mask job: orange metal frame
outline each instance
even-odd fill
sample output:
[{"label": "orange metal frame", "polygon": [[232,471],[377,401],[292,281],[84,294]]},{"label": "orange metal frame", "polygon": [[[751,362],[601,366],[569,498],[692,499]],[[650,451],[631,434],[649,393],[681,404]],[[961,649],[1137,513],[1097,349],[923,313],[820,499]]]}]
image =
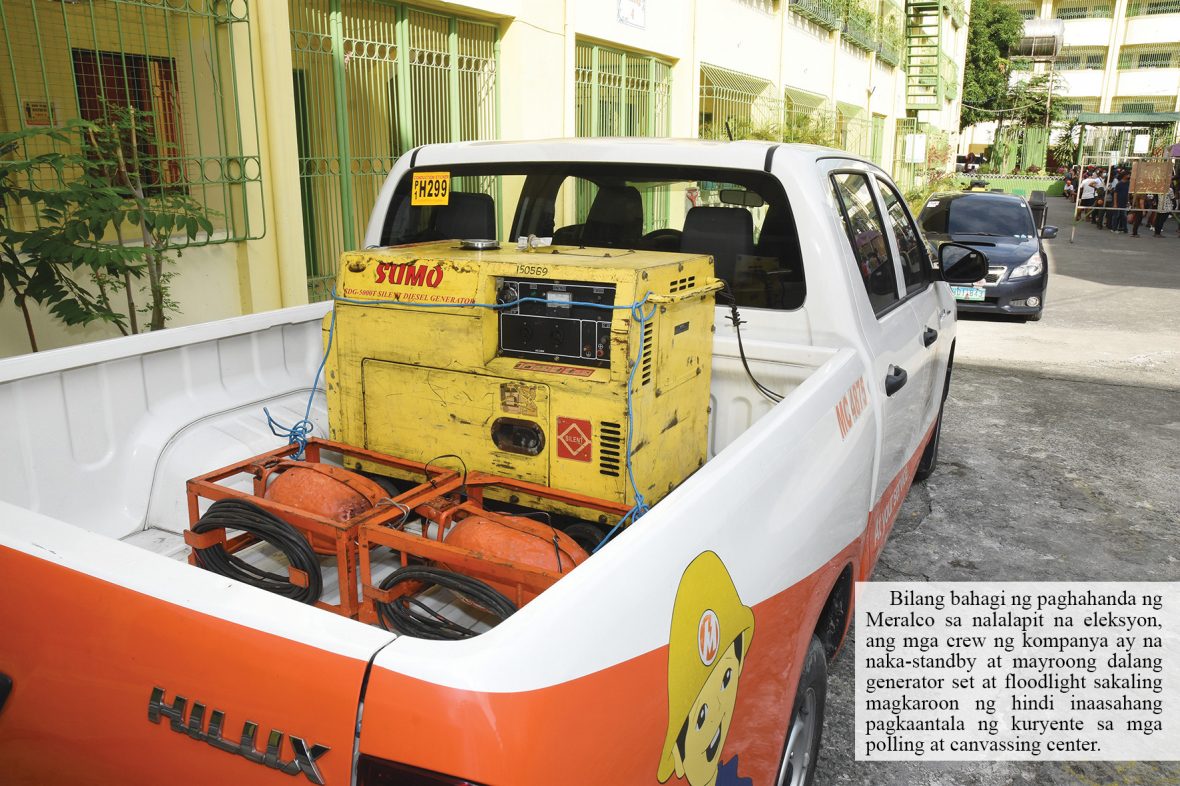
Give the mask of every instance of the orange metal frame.
[{"label": "orange metal frame", "polygon": [[[396,528],[403,521],[369,520],[360,525],[358,534],[362,598],[359,620],[378,625],[376,602],[389,603],[415,589],[409,582],[391,590],[383,590],[373,580],[371,558],[372,548],[383,546],[399,553],[401,565],[407,566],[411,557],[442,563],[462,573],[464,569],[478,573],[515,588],[513,600],[518,607],[535,597],[561,578],[564,574],[508,560],[498,559],[470,549],[449,545],[441,540],[447,525],[459,513],[475,514],[496,521],[501,515],[482,508],[485,490],[491,488],[558,502],[621,517],[630,509],[625,505],[523,481],[474,471],[463,478],[455,477],[444,483],[425,483],[398,497],[395,501],[411,510],[421,505],[440,502],[442,498],[463,491],[468,500],[442,506],[438,519],[437,537],[428,537],[425,524],[422,536]],[[397,518],[405,518],[404,510],[397,510]]]},{"label": "orange metal frame", "polygon": [[[307,441],[304,461],[321,464],[324,451],[413,474],[421,473],[425,482],[343,523],[264,498],[268,478],[290,464],[298,446],[288,445],[194,478],[186,483],[190,527],[200,519],[199,500],[245,499],[288,522],[317,544],[331,543],[337,566],[340,601],[337,605],[319,601],[314,605],[371,624],[378,624],[375,602],[389,603],[415,589],[406,583],[393,590],[383,590],[373,581],[371,551],[382,546],[397,551],[403,567],[413,558],[442,563],[461,572],[470,570],[515,588],[514,600],[519,607],[559,580],[563,574],[512,561],[497,559],[470,549],[449,545],[441,540],[448,524],[458,515],[476,514],[495,521],[502,515],[482,508],[485,491],[493,488],[505,494],[529,496],[621,517],[630,509],[625,505],[514,479],[478,472],[464,475],[456,471],[396,457],[316,437]],[[252,545],[256,540],[245,534],[227,539],[224,529],[199,535],[189,530],[184,533],[185,542],[194,550],[189,557],[190,564],[196,564],[195,550],[221,544],[231,554]],[[403,530],[407,513],[423,505],[436,508],[437,537],[429,537],[426,524],[421,535]],[[252,493],[223,486],[224,481],[241,476],[252,477]],[[309,578],[301,571],[289,568],[292,583],[305,587]]]},{"label": "orange metal frame", "polygon": [[[199,500],[242,499],[265,509],[299,529],[310,540],[330,544],[337,563],[340,603],[334,604],[317,601],[315,605],[354,619],[358,612],[357,531],[364,522],[379,524],[402,517],[402,512],[395,506],[378,506],[346,522],[339,522],[266,499],[264,495],[270,475],[287,465],[298,448],[294,445],[288,445],[191,479],[186,484],[190,527],[200,519]],[[456,488],[460,476],[456,471],[397,458],[332,441],[312,437],[307,444],[304,461],[321,464],[322,452],[332,452],[408,472],[421,473],[428,479],[426,487]],[[256,539],[244,534],[228,539],[224,530],[198,534],[190,530],[184,532],[185,542],[194,550],[189,557],[190,564],[196,564],[195,549],[221,544],[232,554],[253,544]],[[243,475],[253,477],[252,494],[222,485],[224,481]],[[301,571],[289,567],[291,581],[299,586],[307,586],[308,577]]]}]

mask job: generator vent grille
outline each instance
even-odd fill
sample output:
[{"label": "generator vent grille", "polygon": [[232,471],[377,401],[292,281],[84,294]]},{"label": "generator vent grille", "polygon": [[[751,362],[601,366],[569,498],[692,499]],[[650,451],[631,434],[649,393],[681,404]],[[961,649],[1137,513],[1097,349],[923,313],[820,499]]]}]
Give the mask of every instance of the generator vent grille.
[{"label": "generator vent grille", "polygon": [[599,458],[600,474],[612,477],[619,477],[622,463],[623,441],[621,424],[601,421],[599,430],[600,442],[598,454]]},{"label": "generator vent grille", "polygon": [[677,279],[672,281],[670,287],[670,292],[673,293],[679,292],[691,289],[695,287],[696,278],[695,275]]},{"label": "generator vent grille", "polygon": [[643,344],[643,351],[642,366],[640,370],[641,378],[641,385],[645,386],[651,384],[654,352],[654,322],[650,320],[645,323],[644,327],[642,340]]}]

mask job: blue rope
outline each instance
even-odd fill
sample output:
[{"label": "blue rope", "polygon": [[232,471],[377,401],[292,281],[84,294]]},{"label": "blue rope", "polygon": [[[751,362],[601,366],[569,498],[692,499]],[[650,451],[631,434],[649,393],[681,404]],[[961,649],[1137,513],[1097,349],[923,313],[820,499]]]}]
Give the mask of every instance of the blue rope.
[{"label": "blue rope", "polygon": [[[644,349],[643,335],[646,324],[656,314],[656,304],[647,304],[652,293],[648,292],[640,301],[624,305],[611,305],[578,301],[562,302],[561,306],[575,306],[614,310],[629,309],[639,326],[639,349],[636,360],[629,373],[626,404],[627,418],[627,432],[625,465],[635,502],[592,552],[597,552],[627,522],[636,520],[650,509],[635,479],[631,457],[634,413],[632,400],[633,382],[638,368],[642,365]],[[295,460],[303,460],[308,437],[316,426],[309,418],[318,384],[329,355],[333,340],[337,314],[333,307],[328,339],[322,360],[317,370],[303,419],[289,427],[279,424],[264,407],[268,427],[275,436],[288,439],[288,444],[299,445]],[[339,297],[333,287],[334,302],[361,305],[395,305],[419,308],[485,308],[497,311],[512,308],[526,302],[551,303],[545,298],[525,297],[504,303],[482,303],[444,304],[396,300],[361,300]],[[650,311],[644,313],[645,305],[650,305]]]},{"label": "blue rope", "polygon": [[294,456],[295,460],[303,460],[308,437],[316,426],[310,419],[310,413],[318,387],[319,381],[326,364],[332,344],[336,319],[336,312],[333,307],[330,323],[328,342],[325,348],[324,354],[315,376],[303,418],[290,427],[284,426],[275,420],[266,407],[262,408],[267,420],[267,425],[275,436],[288,439],[288,444],[298,444],[298,450]]}]

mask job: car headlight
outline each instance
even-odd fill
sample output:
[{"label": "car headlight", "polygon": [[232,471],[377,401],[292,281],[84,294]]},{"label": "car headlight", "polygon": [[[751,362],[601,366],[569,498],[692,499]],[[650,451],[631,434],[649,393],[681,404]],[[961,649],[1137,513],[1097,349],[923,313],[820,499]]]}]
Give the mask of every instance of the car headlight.
[{"label": "car headlight", "polygon": [[1043,264],[1039,252],[1029,257],[1023,264],[1013,269],[1009,276],[1009,280],[1026,277],[1031,277],[1039,275],[1043,269]]}]

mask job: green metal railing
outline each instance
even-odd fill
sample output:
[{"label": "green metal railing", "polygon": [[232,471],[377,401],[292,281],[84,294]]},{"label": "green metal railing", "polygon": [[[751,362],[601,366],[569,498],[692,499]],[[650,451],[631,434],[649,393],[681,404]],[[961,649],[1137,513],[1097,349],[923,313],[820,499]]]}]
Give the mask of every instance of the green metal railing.
[{"label": "green metal railing", "polygon": [[1099,0],[1095,2],[1086,2],[1082,0],[1065,0],[1054,5],[1054,17],[1063,20],[1069,20],[1095,18],[1113,18],[1113,3],[1108,0]]},{"label": "green metal railing", "polygon": [[862,0],[847,0],[843,10],[844,24],[843,38],[852,45],[865,51],[876,51],[878,42],[876,19],[873,11],[861,4]]},{"label": "green metal railing", "polygon": [[890,66],[897,66],[901,64],[904,56],[904,34],[899,21],[896,26],[892,26],[888,19],[882,19],[882,26],[878,33],[878,60]]},{"label": "green metal railing", "polygon": [[921,179],[921,175],[924,170],[925,154],[924,136],[920,135],[916,118],[897,118],[895,126],[894,156],[892,174],[894,180],[904,193],[916,188]]},{"label": "green metal railing", "polygon": [[700,97],[699,132],[701,138],[726,139],[731,135],[736,139],[772,139],[777,137],[783,111],[783,102],[771,82],[761,78],[702,63],[700,75],[701,82]]},{"label": "green metal railing", "polygon": [[[341,251],[359,246],[379,190],[398,156],[419,144],[498,138],[498,35],[496,25],[377,0],[289,0],[296,123],[309,299],[328,298]],[[493,181],[456,184],[466,190],[495,191]]]},{"label": "green metal railing", "polygon": [[[78,118],[107,123],[113,107],[132,107],[151,124],[137,139],[136,151],[154,193],[186,194],[205,210],[216,231],[191,240],[175,237],[176,244],[200,245],[257,238],[265,234],[254,81],[248,0],[188,0],[179,3],[156,0],[88,0],[68,3],[37,0],[0,0],[0,115],[0,131],[59,126]],[[64,152],[66,144],[38,136],[21,144],[11,154],[26,161],[47,152]],[[17,211],[17,222],[32,220],[30,210]]]},{"label": "green metal railing", "polygon": [[[578,137],[616,136],[659,137],[670,134],[671,63],[648,55],[580,41],[575,46],[575,130]],[[639,188],[644,207],[644,233],[667,227],[671,201],[671,190],[664,186]],[[585,221],[597,189],[592,183],[579,179],[575,196],[575,222],[580,223]]]},{"label": "green metal railing", "polygon": [[1041,4],[1035,0],[1005,0],[1005,4],[1015,9],[1022,19],[1027,21],[1038,16],[1041,9]]},{"label": "green metal railing", "polygon": [[579,41],[576,46],[575,83],[575,133],[581,137],[608,136],[666,136],[670,131],[671,64],[651,56]]},{"label": "green metal railing", "polygon": [[1106,57],[1108,49],[1104,47],[1063,47],[1055,65],[1056,70],[1104,70],[1106,63]]},{"label": "green metal railing", "polygon": [[1081,112],[1095,112],[1099,111],[1100,103],[1100,98],[1096,97],[1087,97],[1067,96],[1056,101],[1058,107],[1065,118],[1076,118]]},{"label": "green metal railing", "polygon": [[791,11],[829,30],[839,30],[842,23],[842,12],[840,0],[791,0],[789,6]]},{"label": "green metal railing", "polygon": [[1123,46],[1119,51],[1117,66],[1118,70],[1173,68],[1180,68],[1180,44],[1150,44],[1144,45]]},{"label": "green metal railing", "polygon": [[1143,113],[1170,112],[1174,111],[1177,100],[1175,96],[1120,96],[1115,98],[1112,104],[1111,111],[1116,112],[1138,112]]},{"label": "green metal railing", "polygon": [[1180,0],[1131,0],[1127,6],[1126,16],[1131,17],[1180,13]]}]

